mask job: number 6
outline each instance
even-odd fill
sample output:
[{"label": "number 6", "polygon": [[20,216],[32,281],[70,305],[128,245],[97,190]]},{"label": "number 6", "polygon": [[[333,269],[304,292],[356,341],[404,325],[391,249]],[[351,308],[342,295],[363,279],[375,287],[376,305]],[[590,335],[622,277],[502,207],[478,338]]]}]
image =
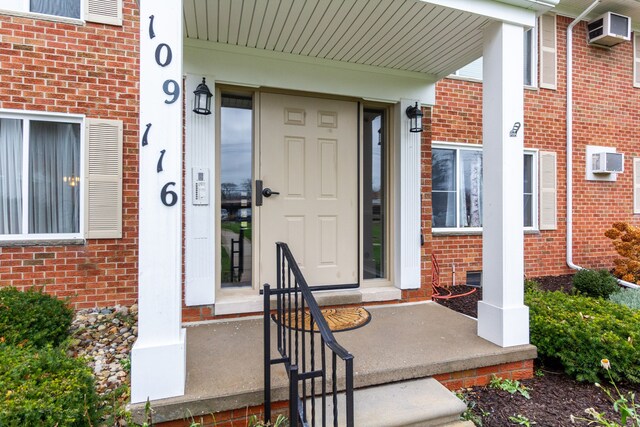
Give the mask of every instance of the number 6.
[{"label": "number 6", "polygon": [[163,186],[160,197],[163,204],[169,207],[173,206],[177,203],[178,199],[177,195],[174,191],[168,190],[168,186],[174,186],[177,184],[174,182],[169,182]]}]

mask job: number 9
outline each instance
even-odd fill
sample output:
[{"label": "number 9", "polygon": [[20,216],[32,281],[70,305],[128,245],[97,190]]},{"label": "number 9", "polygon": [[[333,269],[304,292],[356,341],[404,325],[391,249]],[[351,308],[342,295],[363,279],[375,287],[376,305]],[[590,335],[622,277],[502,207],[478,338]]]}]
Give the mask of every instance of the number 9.
[{"label": "number 9", "polygon": [[163,101],[167,104],[171,104],[175,102],[179,98],[180,94],[180,87],[178,83],[174,80],[169,79],[164,82],[163,86],[163,90],[165,94],[173,98]]}]

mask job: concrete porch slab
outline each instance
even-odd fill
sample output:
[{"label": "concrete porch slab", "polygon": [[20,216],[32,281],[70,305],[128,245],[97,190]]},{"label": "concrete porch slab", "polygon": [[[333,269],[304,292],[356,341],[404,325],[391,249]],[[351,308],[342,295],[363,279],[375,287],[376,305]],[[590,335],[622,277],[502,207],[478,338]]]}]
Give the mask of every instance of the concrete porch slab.
[{"label": "concrete porch slab", "polygon": [[[402,304],[367,307],[372,316],[370,323],[359,329],[336,333],[336,340],[354,355],[355,388],[364,387],[507,363],[533,359],[537,356],[535,347],[530,345],[502,348],[477,336],[477,321],[432,302],[413,304]],[[186,394],[180,397],[151,401],[155,423],[263,404],[263,337],[261,317],[227,320],[187,327],[187,373]],[[287,378],[282,364],[272,367],[272,401],[287,400]],[[134,415],[144,413],[144,404],[131,406]],[[275,358],[275,323],[272,322],[272,353]]]}]

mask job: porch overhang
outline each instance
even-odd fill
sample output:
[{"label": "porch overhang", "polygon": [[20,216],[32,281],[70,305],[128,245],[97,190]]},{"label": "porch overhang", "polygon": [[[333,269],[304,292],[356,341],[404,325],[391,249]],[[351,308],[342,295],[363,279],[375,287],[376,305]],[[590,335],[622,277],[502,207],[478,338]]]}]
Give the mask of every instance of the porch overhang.
[{"label": "porch overhang", "polygon": [[[534,26],[536,15],[552,7],[558,0],[522,0],[496,1],[428,0],[380,1],[272,2],[261,0],[238,2],[227,0],[189,0],[183,2],[185,53],[185,69],[205,75],[213,57],[216,64],[215,77],[217,82],[253,86],[258,85],[292,89],[304,90],[396,102],[403,98],[416,98],[426,105],[435,103],[434,83],[481,56],[483,49],[483,31],[491,22],[502,21],[525,27]],[[290,65],[285,80],[273,65],[277,63]],[[341,81],[341,85],[332,87],[324,82],[322,77],[328,82]],[[368,84],[390,90],[369,90]]]}]

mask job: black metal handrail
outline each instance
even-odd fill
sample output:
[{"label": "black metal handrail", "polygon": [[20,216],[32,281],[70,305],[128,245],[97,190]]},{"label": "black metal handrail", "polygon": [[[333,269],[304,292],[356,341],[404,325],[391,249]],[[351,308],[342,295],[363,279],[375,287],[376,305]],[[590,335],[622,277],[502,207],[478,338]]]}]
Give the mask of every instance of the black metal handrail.
[{"label": "black metal handrail", "polygon": [[[336,341],[300,269],[287,244],[277,241],[277,288],[272,290],[268,284],[264,284],[264,398],[265,420],[271,420],[271,365],[283,363],[289,378],[289,404],[290,426],[315,426],[318,419],[322,426],[327,426],[327,396],[331,394],[333,410],[333,425],[337,427],[339,419],[339,407],[345,407],[344,423],[349,427],[354,426],[353,383],[353,356]],[[344,404],[338,401],[338,358],[345,363]],[[277,346],[280,358],[271,359],[271,329],[270,322],[273,317],[277,324]],[[316,354],[316,335],[313,327],[317,325],[320,341],[319,355]],[[275,314],[271,315],[271,295],[276,295],[276,307]],[[320,418],[316,413],[316,398],[321,399]],[[327,349],[330,354],[330,363],[327,363]],[[309,318],[308,327],[304,317]]]}]

